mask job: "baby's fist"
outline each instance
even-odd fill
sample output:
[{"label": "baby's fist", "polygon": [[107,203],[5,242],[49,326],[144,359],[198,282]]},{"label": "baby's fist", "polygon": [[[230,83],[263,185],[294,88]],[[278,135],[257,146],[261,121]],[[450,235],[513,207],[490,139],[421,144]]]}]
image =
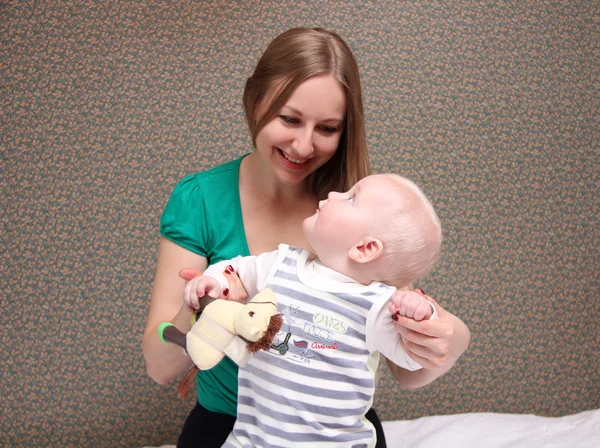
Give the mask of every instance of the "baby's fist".
[{"label": "baby's fist", "polygon": [[398,314],[419,321],[429,319],[433,313],[433,308],[429,302],[419,293],[412,291],[399,291],[391,300],[391,302],[388,308],[392,315]]},{"label": "baby's fist", "polygon": [[200,307],[200,301],[203,297],[208,295],[215,298],[219,298],[221,294],[221,288],[217,280],[208,276],[200,275],[187,282],[184,289],[184,303],[191,308],[198,310]]}]

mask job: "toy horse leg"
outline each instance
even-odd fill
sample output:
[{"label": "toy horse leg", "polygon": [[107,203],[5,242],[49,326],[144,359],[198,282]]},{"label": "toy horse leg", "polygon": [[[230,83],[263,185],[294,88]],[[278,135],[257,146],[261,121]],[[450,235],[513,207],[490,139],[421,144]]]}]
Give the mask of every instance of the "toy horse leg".
[{"label": "toy horse leg", "polygon": [[213,367],[223,358],[224,354],[210,345],[195,334],[190,331],[186,336],[187,338],[188,354],[196,366],[201,370],[207,370]]}]

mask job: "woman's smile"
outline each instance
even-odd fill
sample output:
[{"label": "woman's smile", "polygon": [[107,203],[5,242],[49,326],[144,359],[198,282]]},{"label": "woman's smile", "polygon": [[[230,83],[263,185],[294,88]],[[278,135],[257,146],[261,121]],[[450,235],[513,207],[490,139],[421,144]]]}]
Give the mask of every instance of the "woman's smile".
[{"label": "woman's smile", "polygon": [[310,159],[305,159],[303,160],[294,158],[290,156],[282,150],[280,148],[276,148],[278,152],[281,156],[282,163],[287,167],[294,170],[302,170],[306,168]]}]

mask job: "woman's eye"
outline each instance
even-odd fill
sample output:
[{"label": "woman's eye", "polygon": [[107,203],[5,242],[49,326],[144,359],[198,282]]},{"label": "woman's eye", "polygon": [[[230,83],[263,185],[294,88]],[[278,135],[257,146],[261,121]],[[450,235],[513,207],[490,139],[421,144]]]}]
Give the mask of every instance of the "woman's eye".
[{"label": "woman's eye", "polygon": [[255,312],[251,311],[247,314],[252,318],[255,316]]},{"label": "woman's eye", "polygon": [[280,119],[286,123],[291,124],[298,124],[299,122],[299,120],[293,117],[282,115],[280,115]]},{"label": "woman's eye", "polygon": [[331,134],[336,133],[338,129],[336,127],[326,126],[320,126],[320,128],[324,133]]}]

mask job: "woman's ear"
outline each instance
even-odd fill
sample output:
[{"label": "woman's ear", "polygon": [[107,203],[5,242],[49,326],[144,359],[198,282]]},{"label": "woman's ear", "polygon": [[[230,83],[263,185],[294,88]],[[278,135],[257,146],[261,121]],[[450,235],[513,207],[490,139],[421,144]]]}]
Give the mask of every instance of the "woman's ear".
[{"label": "woman's ear", "polygon": [[382,241],[376,238],[372,237],[368,237],[361,241],[349,250],[348,255],[352,260],[358,263],[367,263],[375,260],[382,254],[383,250],[383,245]]}]

